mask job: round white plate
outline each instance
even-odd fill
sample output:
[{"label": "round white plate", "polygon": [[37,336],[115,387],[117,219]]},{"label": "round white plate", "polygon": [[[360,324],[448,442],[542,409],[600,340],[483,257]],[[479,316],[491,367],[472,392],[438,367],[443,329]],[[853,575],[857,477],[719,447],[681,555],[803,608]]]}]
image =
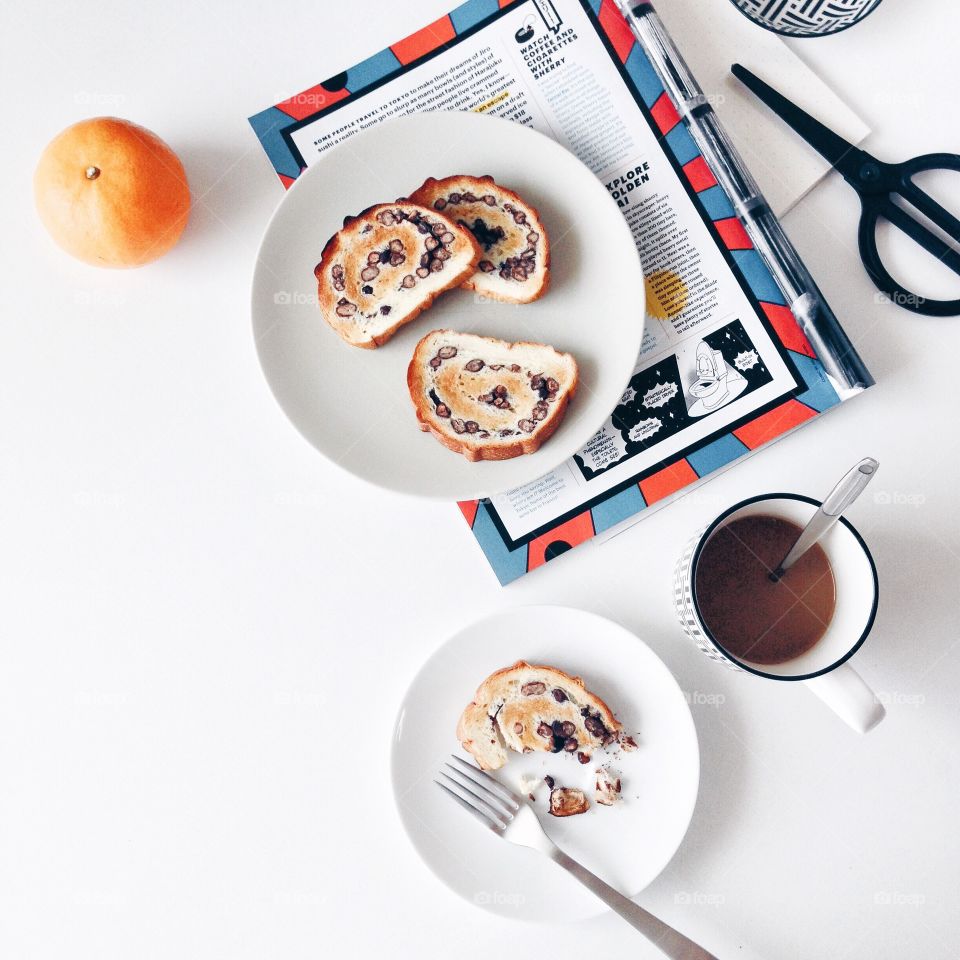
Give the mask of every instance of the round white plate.
[{"label": "round white plate", "polygon": [[535,921],[579,920],[606,910],[602,903],[543,855],[500,839],[444,794],[432,781],[452,752],[468,759],[454,735],[458,717],[486,675],[519,659],[552,665],[584,679],[588,688],[604,699],[639,744],[637,752],[600,754],[583,767],[571,755],[515,754],[495,775],[518,792],[520,775],[553,776],[559,785],[580,786],[592,798],[592,775],[600,760],[623,777],[623,801],[613,808],[594,805],[585,814],[562,819],[547,814],[547,785],[539,785],[534,806],[545,828],[558,845],[626,895],[635,896],[661,872],[682,842],[694,809],[699,779],[699,752],[693,721],[684,695],[662,661],[637,637],[613,622],[584,611],[549,605],[510,609],[461,630],[427,661],[412,683],[398,714],[392,753],[392,780],[401,820],[417,851],[439,878],[468,901],[505,916]]},{"label": "round white plate", "polygon": [[[374,484],[410,494],[456,501],[494,495],[533,480],[553,469],[585,444],[617,404],[638,356],[644,326],[644,285],[640,261],[629,227],[602,183],[579,160],[553,140],[519,124],[471,113],[424,113],[392,120],[353,136],[321,156],[294,183],[268,225],[255,268],[252,297],[253,326],[260,361],[274,395],[297,429],[330,460]],[[411,193],[429,176],[440,177],[457,173],[488,174],[521,194],[540,211],[551,243],[551,286],[541,300],[524,305],[493,303],[465,289],[450,291],[378,350],[364,350],[345,344],[322,319],[316,301],[314,269],[326,240],[342,226],[344,216]],[[406,384],[406,369],[417,341],[429,331],[443,327],[511,340],[535,340],[574,354],[580,367],[581,386],[557,432],[534,454],[500,462],[470,463],[419,430]]]}]

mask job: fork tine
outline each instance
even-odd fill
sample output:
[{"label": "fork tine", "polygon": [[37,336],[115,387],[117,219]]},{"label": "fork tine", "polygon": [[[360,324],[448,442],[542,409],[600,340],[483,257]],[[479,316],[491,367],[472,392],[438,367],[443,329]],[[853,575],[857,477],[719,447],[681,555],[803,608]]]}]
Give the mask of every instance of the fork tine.
[{"label": "fork tine", "polygon": [[485,797],[471,789],[465,784],[451,777],[441,770],[438,775],[470,796],[463,798],[469,803],[483,812],[490,818],[494,818],[505,827],[513,818],[512,813],[503,811],[492,803]]},{"label": "fork tine", "polygon": [[499,820],[495,821],[491,820],[487,814],[482,812],[466,800],[438,780],[434,780],[434,783],[447,793],[451,797],[466,810],[488,827],[496,832],[500,833],[506,828]]},{"label": "fork tine", "polygon": [[498,795],[515,809],[519,809],[522,801],[511,791],[497,780],[484,771],[468,763],[456,755],[451,755],[452,759],[458,763],[460,767],[470,775],[470,779],[476,782],[476,776],[483,778],[484,783],[490,785],[486,788]]},{"label": "fork tine", "polygon": [[445,771],[440,771],[441,775],[446,776],[473,796],[482,801],[495,811],[500,818],[508,821],[512,820],[516,811],[497,795],[449,764],[444,765],[456,777],[450,777]]}]

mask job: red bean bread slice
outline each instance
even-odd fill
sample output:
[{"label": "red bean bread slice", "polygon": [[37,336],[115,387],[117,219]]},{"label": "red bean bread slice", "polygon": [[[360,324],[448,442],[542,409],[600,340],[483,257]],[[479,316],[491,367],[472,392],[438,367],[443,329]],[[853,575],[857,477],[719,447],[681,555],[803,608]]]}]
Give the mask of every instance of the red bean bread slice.
[{"label": "red bean bread slice", "polygon": [[503,460],[536,451],[558,428],[578,384],[578,370],[574,357],[543,344],[527,342],[515,343],[448,330],[433,330],[418,343],[408,369],[407,384],[421,429],[429,432],[447,448],[471,460]]},{"label": "red bean bread slice", "polygon": [[521,660],[492,674],[477,689],[474,700],[464,709],[457,726],[457,737],[463,747],[485,771],[498,769],[507,762],[510,749],[518,752],[539,751],[570,754],[586,764],[597,750],[625,740],[622,726],[604,701],[586,689],[583,680],[550,666],[530,664]]},{"label": "red bean bread slice", "polygon": [[476,270],[463,284],[491,299],[514,303],[529,303],[545,294],[549,282],[550,248],[546,229],[537,210],[513,191],[496,183],[491,176],[454,175],[440,179],[428,178],[410,199],[445,215],[472,232],[483,250]]},{"label": "red bean bread slice", "polygon": [[325,320],[348,344],[373,349],[385,343],[401,326],[413,320],[443,292],[459,285],[473,273],[481,251],[472,234],[441,214],[402,199],[393,203],[376,205],[344,221],[344,227],[328,241],[314,272],[318,283],[318,303]]}]

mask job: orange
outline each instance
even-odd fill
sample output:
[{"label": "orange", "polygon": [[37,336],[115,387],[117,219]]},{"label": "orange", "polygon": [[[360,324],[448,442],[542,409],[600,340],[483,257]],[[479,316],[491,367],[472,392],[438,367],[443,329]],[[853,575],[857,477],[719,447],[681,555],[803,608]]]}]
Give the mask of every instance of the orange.
[{"label": "orange", "polygon": [[90,264],[106,267],[135,267],[159,258],[176,244],[187,222],[190,209],[190,195],[184,168],[176,154],[159,137],[142,127],[120,118],[104,117],[81,121],[65,129],[46,146],[34,174],[34,195],[39,216],[55,242],[67,252]]}]

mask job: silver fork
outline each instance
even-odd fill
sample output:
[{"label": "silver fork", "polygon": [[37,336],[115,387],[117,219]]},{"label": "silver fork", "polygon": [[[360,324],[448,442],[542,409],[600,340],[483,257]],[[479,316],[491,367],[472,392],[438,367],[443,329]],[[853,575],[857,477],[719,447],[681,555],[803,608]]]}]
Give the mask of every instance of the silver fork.
[{"label": "silver fork", "polygon": [[438,775],[445,781],[434,780],[446,793],[499,836],[516,844],[539,850],[567,871],[673,960],[717,960],[713,955],[623,895],[556,846],[545,833],[535,812],[528,804],[493,777],[454,755],[452,759],[456,765],[446,763]]}]

